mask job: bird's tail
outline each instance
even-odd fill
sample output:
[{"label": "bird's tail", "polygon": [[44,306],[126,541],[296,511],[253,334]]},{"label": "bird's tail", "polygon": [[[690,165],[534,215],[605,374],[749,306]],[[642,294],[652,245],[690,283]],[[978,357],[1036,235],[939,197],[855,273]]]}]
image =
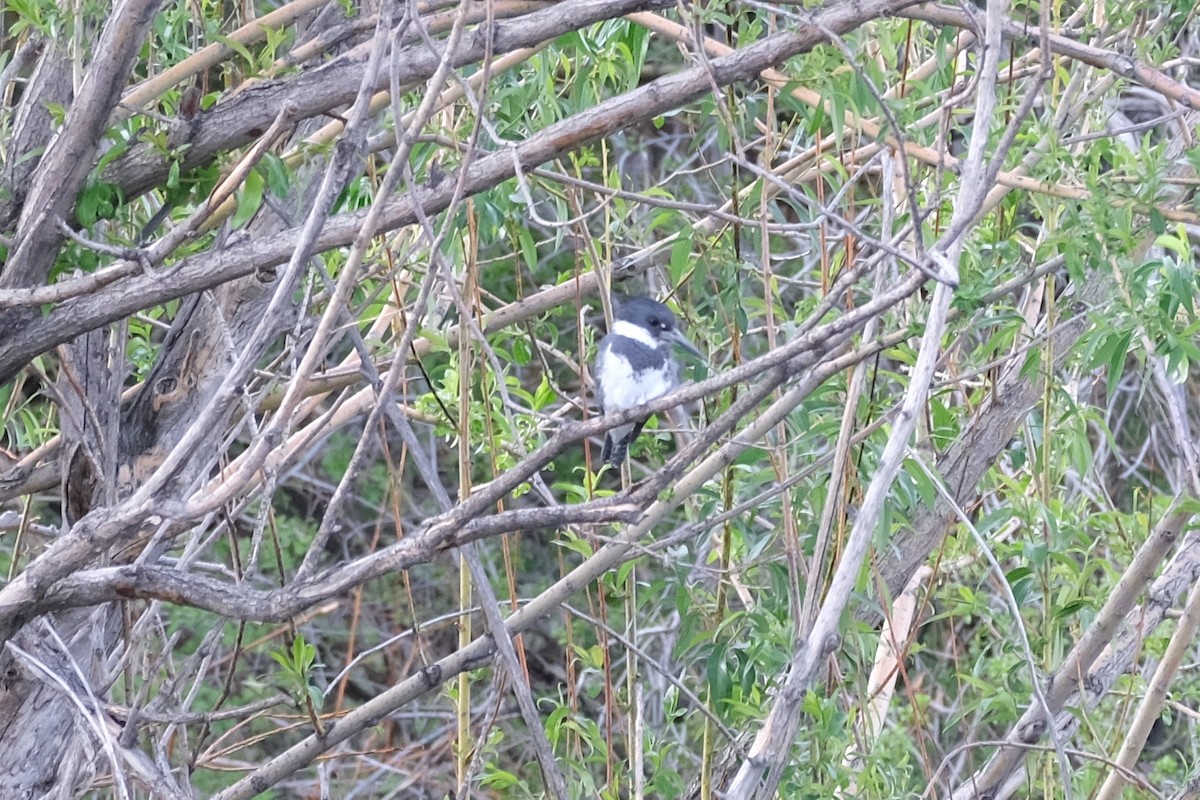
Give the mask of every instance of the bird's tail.
[{"label": "bird's tail", "polygon": [[608,464],[614,468],[619,469],[626,459],[629,447],[641,432],[644,422],[638,422],[628,425],[619,427],[609,431],[606,435],[601,457],[603,462]]}]

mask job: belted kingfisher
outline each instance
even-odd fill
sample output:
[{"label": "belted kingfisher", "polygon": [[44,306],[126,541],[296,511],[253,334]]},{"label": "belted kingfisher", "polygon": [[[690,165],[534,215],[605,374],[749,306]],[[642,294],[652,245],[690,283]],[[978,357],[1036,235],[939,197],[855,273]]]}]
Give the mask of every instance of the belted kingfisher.
[{"label": "belted kingfisher", "polygon": [[[663,304],[645,297],[614,298],[616,307],[614,325],[600,343],[594,369],[600,402],[604,413],[624,410],[644,404],[665,394],[680,384],[679,365],[671,351],[671,344],[678,344],[701,358],[700,353],[678,329],[673,313]],[[629,446],[639,434],[646,420],[642,419],[607,431],[601,459],[617,469],[624,462]]]}]

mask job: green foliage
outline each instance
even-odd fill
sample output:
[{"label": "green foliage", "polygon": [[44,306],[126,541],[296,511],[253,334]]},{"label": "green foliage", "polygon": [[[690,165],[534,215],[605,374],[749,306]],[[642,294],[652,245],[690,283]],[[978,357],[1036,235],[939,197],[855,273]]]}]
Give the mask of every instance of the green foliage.
[{"label": "green foliage", "polygon": [[16,18],[7,28],[7,35],[16,37],[30,30],[48,38],[52,38],[65,32],[63,28],[69,18],[63,14],[58,4],[44,0],[10,0],[6,4],[6,11],[14,14]]},{"label": "green foliage", "polygon": [[110,219],[122,202],[121,193],[119,187],[100,181],[90,179],[85,185],[76,202],[76,216],[80,224],[87,228],[95,224],[99,219]]},{"label": "green foliage", "polygon": [[[895,193],[878,149],[884,136],[936,150],[971,132],[970,106],[946,100],[977,85],[978,52],[953,54],[958,30],[883,18],[779,66],[790,82],[771,91],[749,82],[683,103],[646,124],[588,143],[427,220],[441,247],[433,253],[423,226],[380,232],[344,307],[332,307],[347,251],[329,250],[292,296],[298,316],[271,346],[212,445],[203,480],[214,480],[260,439],[322,313],[339,332],[312,372],[289,435],[327,414],[338,423],[257,468],[262,483],[221,505],[194,540],[156,539],[177,563],[266,593],[291,580],[310,557],[316,581],[356,560],[404,551],[439,507],[391,418],[372,429],[337,415],[368,389],[369,369],[342,361],[353,354],[389,367],[402,330],[424,315],[397,396],[448,491],[464,496],[498,479],[583,412],[602,303],[583,290],[516,324],[491,325],[487,313],[599,274],[619,291],[665,293],[709,359],[684,363],[688,381],[727,371],[870,302],[945,234],[962,188],[956,170],[908,158],[913,184]],[[1153,367],[1192,394],[1200,328],[1193,228],[1176,221],[1166,136],[1157,128],[1122,139],[1090,135],[1110,123],[1111,109],[1098,99],[1065,131],[1053,121],[1079,66],[1063,57],[1002,165],[1057,188],[1013,192],[984,212],[965,242],[950,324],[912,450],[888,490],[871,560],[859,572],[839,646],[802,700],[802,723],[778,790],[781,797],[910,797],[925,791],[943,756],[960,745],[1003,737],[1102,606],[1176,486]],[[706,764],[704,747],[729,748],[712,716],[746,740],[762,726],[801,634],[799,599],[821,600],[897,419],[929,308],[921,293],[882,313],[875,333],[891,339],[862,363],[863,392],[852,397],[851,364],[817,384],[787,416],[665,516],[629,559],[564,599],[585,613],[548,616],[522,637],[521,651],[548,740],[576,798],[630,796],[635,748],[642,753],[645,796],[682,797]],[[292,736],[415,675],[457,646],[458,576],[439,546],[428,562],[323,596],[304,631],[273,651],[286,628],[226,626],[217,639],[223,666],[200,681],[197,708],[255,703],[279,685],[306,713],[188,730],[188,749],[229,734],[245,763],[260,763],[293,743]],[[560,37],[432,120],[406,161],[402,193],[453,180],[483,110],[478,158],[702,59],[628,19],[615,19]],[[545,796],[523,720],[511,713],[499,671],[472,664],[467,697],[453,683],[357,734],[335,758],[391,759],[431,753],[430,793],[458,791],[447,752],[478,759],[467,792],[516,798]],[[167,207],[167,227],[197,210],[243,150],[188,168],[189,144],[175,132],[183,86],[111,128],[76,202],[73,226],[113,247],[134,247],[155,211]],[[926,466],[975,442],[975,423],[1011,399],[997,389],[1011,375],[1026,376],[1039,390],[999,436],[1007,441],[977,487],[947,486],[1001,567],[996,571],[958,517],[933,555],[886,723],[876,736],[864,734],[880,617],[892,602],[878,567],[942,496]],[[233,43],[227,3],[179,1],[163,7],[133,74],[158,75],[212,41],[235,54],[197,79],[209,109],[244,80],[264,77],[300,38],[292,27],[270,31],[255,45]],[[219,230],[190,237],[161,268],[232,242],[253,242],[282,207],[298,226],[309,208],[272,203],[305,191],[334,145],[292,142],[252,168]],[[501,601],[524,602],[605,548],[620,526],[578,525],[485,538],[477,545]],[[627,498],[614,469],[599,475],[596,443],[567,449],[503,500],[503,511]],[[48,397],[58,364],[47,356],[0,390],[4,448],[27,454],[59,434],[56,406]],[[689,9],[688,27],[742,48],[795,20],[711,2]],[[125,391],[150,376],[180,302],[172,300],[127,320]],[[1096,707],[1073,709],[1084,723],[1073,744],[1109,754],[1132,701],[1113,694]],[[9,33],[64,37],[75,23],[55,2],[14,0]],[[194,656],[205,631],[225,620],[193,608],[167,608],[161,628],[177,656]],[[632,451],[635,484],[678,452],[666,415],[652,420]],[[167,161],[157,187],[127,198],[109,171],[143,146]],[[335,198],[334,214],[374,204],[390,152],[374,153]],[[113,690],[128,705],[175,692],[177,663],[164,659]],[[72,241],[57,252],[54,281],[103,268],[114,256]],[[182,755],[202,792],[227,785],[221,751]],[[741,382],[687,409],[699,429],[746,396]],[[1177,57],[1182,34],[1131,42],[1151,64]],[[1000,85],[992,148],[1022,99],[1019,88]],[[459,346],[466,325],[441,265],[487,334]],[[1027,793],[1054,796],[1063,788],[1031,757]],[[1108,30],[1141,29],[1140,10],[1106,7]],[[1163,785],[1182,783],[1186,760],[1159,761],[1151,774]],[[1054,333],[1083,315],[1088,330],[1062,354]],[[31,560],[4,531],[0,569]],[[381,114],[380,129],[421,102],[412,91]],[[661,249],[629,270],[608,272],[624,255],[655,244]],[[459,742],[449,711],[460,700],[475,742]],[[54,519],[60,498],[30,497],[35,517]],[[361,437],[367,437],[366,465],[341,487]],[[1072,779],[1089,791],[1104,774],[1090,761]],[[831,298],[835,279],[867,264],[866,276]],[[433,272],[438,281],[428,308],[414,308],[421,284]],[[343,696],[317,656],[349,670]],[[845,119],[875,119],[884,135],[867,136]],[[228,306],[230,338],[253,325]],[[1097,301],[1086,289],[1112,278],[1117,289]],[[1161,653],[1166,639],[1158,632],[1143,643],[1145,654]],[[819,93],[817,106],[791,95],[791,87]],[[829,466],[843,444],[847,461],[838,475]],[[643,724],[637,749],[629,721],[637,711]],[[1015,10],[1036,20],[1037,4],[1018,3]],[[657,664],[622,645],[631,637]],[[870,346],[859,329],[847,347]]]},{"label": "green foliage", "polygon": [[277,678],[287,692],[293,696],[298,703],[311,705],[320,708],[324,700],[323,694],[320,688],[313,684],[313,671],[316,666],[316,647],[306,642],[303,636],[295,634],[290,650],[283,649],[270,652],[271,657],[281,667]]},{"label": "green foliage", "polygon": [[257,169],[253,169],[247,174],[246,179],[236,195],[237,205],[237,210],[231,220],[231,225],[236,228],[241,227],[257,213],[262,203],[266,184],[261,172]]},{"label": "green foliage", "polygon": [[25,451],[34,449],[48,441],[58,432],[58,424],[53,408],[41,402],[42,398],[34,394],[27,394],[16,391],[13,385],[0,386],[0,421],[5,439],[5,446],[16,451]]}]

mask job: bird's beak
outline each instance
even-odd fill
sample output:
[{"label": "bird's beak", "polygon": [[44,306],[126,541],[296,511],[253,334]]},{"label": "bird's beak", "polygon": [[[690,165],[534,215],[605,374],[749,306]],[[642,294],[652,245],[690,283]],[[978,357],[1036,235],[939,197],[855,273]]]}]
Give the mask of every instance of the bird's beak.
[{"label": "bird's beak", "polygon": [[667,336],[669,340],[685,349],[703,361],[704,356],[686,336],[677,328],[673,328]]}]

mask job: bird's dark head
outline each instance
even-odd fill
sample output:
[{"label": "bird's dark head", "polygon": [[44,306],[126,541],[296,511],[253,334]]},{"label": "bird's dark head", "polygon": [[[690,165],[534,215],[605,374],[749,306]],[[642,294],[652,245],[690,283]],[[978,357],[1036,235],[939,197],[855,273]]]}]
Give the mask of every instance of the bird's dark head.
[{"label": "bird's dark head", "polygon": [[633,297],[615,298],[616,302],[615,318],[617,323],[627,323],[638,327],[645,331],[653,341],[678,344],[698,356],[702,355],[677,327],[674,314],[668,307],[661,303],[646,297],[635,296]]},{"label": "bird's dark head", "polygon": [[616,299],[615,319],[619,321],[629,322],[642,327],[658,338],[664,333],[671,331],[675,328],[676,322],[674,314],[668,307],[661,303],[646,297],[635,296]]}]

